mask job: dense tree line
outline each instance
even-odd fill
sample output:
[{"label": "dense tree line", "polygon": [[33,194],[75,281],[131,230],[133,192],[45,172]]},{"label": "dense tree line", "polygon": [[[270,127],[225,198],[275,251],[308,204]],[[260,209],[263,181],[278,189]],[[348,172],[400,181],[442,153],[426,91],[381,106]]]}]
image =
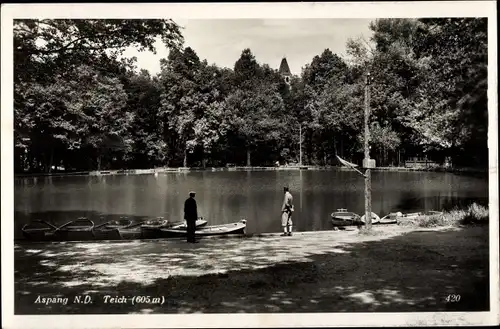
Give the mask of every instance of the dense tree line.
[{"label": "dense tree line", "polygon": [[[15,20],[14,25],[14,57],[15,171],[49,172],[58,167],[79,170],[189,166],[224,166],[229,163],[241,165],[270,165],[277,161],[297,162],[299,152],[299,126],[302,131],[303,163],[322,165],[336,164],[335,153],[356,162],[362,158],[365,74],[370,71],[371,153],[379,165],[399,165],[408,157],[426,155],[440,162],[447,156],[458,166],[487,166],[487,19],[454,18],[450,19],[381,19],[371,22],[372,40],[350,40],[347,44],[348,57],[344,59],[326,49],[287,84],[277,70],[257,61],[250,49],[244,49],[231,69],[209,64],[188,47],[184,48],[180,26],[170,20]],[[122,53],[128,46],[155,52],[154,41],[158,36],[169,49],[169,57],[161,60],[161,72],[153,77],[145,70],[137,71],[133,59],[122,59]]]}]

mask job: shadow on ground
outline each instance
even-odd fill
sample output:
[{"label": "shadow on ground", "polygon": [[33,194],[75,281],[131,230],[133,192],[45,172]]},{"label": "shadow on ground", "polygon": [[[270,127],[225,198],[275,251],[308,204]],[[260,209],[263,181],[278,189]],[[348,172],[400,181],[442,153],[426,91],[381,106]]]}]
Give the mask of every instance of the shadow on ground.
[{"label": "shadow on ground", "polygon": [[[458,230],[413,232],[388,238],[372,237],[366,238],[354,233],[347,239],[341,231],[321,236],[211,240],[204,240],[195,245],[188,245],[181,241],[149,241],[122,243],[75,243],[40,245],[15,245],[15,314],[183,313],[322,312],[359,312],[484,311],[489,309],[488,227],[474,227]],[[104,295],[164,297],[164,304],[104,304]],[[45,297],[63,296],[69,298],[68,305],[46,305],[34,303],[38,296]],[[73,297],[84,294],[91,296],[93,303],[85,305],[72,303]],[[460,295],[459,302],[446,302],[447,295]]]}]

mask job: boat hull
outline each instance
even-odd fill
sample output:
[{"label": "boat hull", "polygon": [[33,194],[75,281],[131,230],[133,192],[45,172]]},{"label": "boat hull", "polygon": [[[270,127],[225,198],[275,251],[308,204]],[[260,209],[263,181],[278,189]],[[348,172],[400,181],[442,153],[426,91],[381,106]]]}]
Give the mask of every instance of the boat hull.
[{"label": "boat hull", "polygon": [[[183,222],[179,222],[171,225],[165,226],[158,226],[144,225],[140,227],[141,231],[141,239],[153,239],[165,237],[163,233],[162,235],[161,230],[164,229],[179,230],[177,231],[187,232],[187,223]],[[206,220],[198,219],[195,223],[196,229],[200,229],[207,225],[208,222]]]},{"label": "boat hull", "polygon": [[[378,224],[380,221],[380,217],[376,214],[373,212],[371,212],[371,223],[374,224]],[[364,223],[362,224],[366,224],[366,219],[365,221],[366,215],[364,215],[359,219]]]},{"label": "boat hull", "polygon": [[93,236],[95,240],[119,240],[123,239],[119,228],[107,228],[109,229],[98,230],[94,230],[93,232]]},{"label": "boat hull", "polygon": [[[180,229],[187,230],[187,224],[184,220],[184,222],[173,223],[169,228],[176,229]],[[202,219],[198,219],[195,223],[195,225],[197,229],[205,227],[207,225],[208,221]]]},{"label": "boat hull", "polygon": [[134,240],[143,239],[143,236],[141,228],[129,229],[125,228],[127,229],[118,229],[120,236],[122,240]]},{"label": "boat hull", "polygon": [[[245,234],[246,228],[246,222],[240,221],[240,222],[222,225],[210,226],[200,228],[195,231],[195,237],[198,238],[210,236],[238,235]],[[175,229],[163,228],[158,230],[158,235],[163,238],[176,237],[187,237],[187,230],[181,229]]]},{"label": "boat hull", "polygon": [[356,226],[363,225],[365,224],[361,221],[361,217],[355,213],[351,212],[335,212],[331,214],[331,220],[332,224],[336,227],[351,226]]},{"label": "boat hull", "polygon": [[443,213],[444,212],[436,211],[424,211],[426,212],[404,213],[399,212],[395,213],[392,213],[380,219],[379,223],[377,224],[396,224],[402,221],[411,221],[423,216],[433,216],[442,215]]},{"label": "boat hull", "polygon": [[334,226],[341,226],[339,227],[348,226],[357,226],[364,225],[365,223],[359,220],[355,220],[349,219],[345,220],[339,219],[334,219],[334,217],[331,221]]},{"label": "boat hull", "polygon": [[48,228],[46,229],[34,229],[23,231],[23,237],[28,240],[39,241],[52,241],[56,239],[55,234],[55,230]]},{"label": "boat hull", "polygon": [[35,220],[23,226],[21,230],[24,238],[29,240],[40,241],[51,241],[55,239],[55,234],[57,227],[45,221],[41,220]]},{"label": "boat hull", "polygon": [[397,224],[398,222],[397,218],[386,218],[388,219],[381,218],[383,219],[379,219],[381,220],[375,224],[383,225],[392,224]]},{"label": "boat hull", "polygon": [[84,241],[95,240],[95,235],[93,230],[91,229],[80,229],[82,230],[74,229],[71,229],[67,230],[57,230],[54,235],[56,241]]}]

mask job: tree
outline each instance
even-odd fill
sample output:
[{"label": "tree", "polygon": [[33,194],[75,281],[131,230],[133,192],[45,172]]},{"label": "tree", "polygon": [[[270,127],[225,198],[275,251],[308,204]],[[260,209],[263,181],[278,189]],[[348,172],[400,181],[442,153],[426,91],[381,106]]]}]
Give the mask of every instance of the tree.
[{"label": "tree", "polygon": [[[487,161],[487,19],[451,18],[447,19],[376,19],[369,25],[374,35],[369,41],[360,38],[346,42],[348,56],[344,59],[326,49],[303,68],[301,76],[294,76],[287,85],[276,69],[258,62],[250,49],[244,49],[232,69],[222,68],[199,58],[193,48],[183,48],[180,28],[171,20],[18,20],[14,21],[15,69],[14,97],[16,170],[27,167],[33,170],[49,171],[62,163],[67,168],[79,169],[167,166],[221,165],[227,163],[267,164],[284,157],[292,159],[298,154],[298,132],[300,127],[303,138],[304,161],[311,164],[331,164],[335,153],[358,162],[362,156],[365,76],[368,71],[373,78],[370,88],[371,152],[380,165],[393,164],[401,156],[428,154],[436,159],[452,156],[456,165],[485,165]],[[168,57],[160,61],[161,73],[155,77],[144,71],[137,72],[134,59],[123,58],[123,52],[129,45],[154,52],[154,42],[159,36],[170,50]]]},{"label": "tree", "polygon": [[227,126],[226,130],[235,143],[241,143],[246,152],[246,160],[247,166],[251,166],[251,153],[264,144],[275,144],[284,131],[287,120],[283,99],[280,93],[283,83],[277,71],[273,70],[268,66],[260,66],[253,55],[250,49],[245,49],[235,64],[234,71],[236,89],[226,97],[224,107],[224,121]]},{"label": "tree", "polygon": [[[420,19],[420,28],[418,32],[419,41],[416,48],[420,56],[427,59],[427,80],[422,85],[421,94],[429,94],[428,100],[422,99],[419,115],[432,116],[436,119],[426,125],[430,136],[438,136],[440,140],[449,145],[451,152],[458,161],[474,165],[487,163],[487,18],[450,18],[448,19]],[[461,160],[459,154],[467,154]]]},{"label": "tree", "polygon": [[158,111],[160,105],[161,89],[161,85],[157,77],[151,77],[147,71],[143,70],[138,74],[131,72],[126,76],[125,83],[125,90],[128,96],[127,107],[128,111],[134,115],[131,132],[133,136],[133,158],[131,160],[134,167],[149,167],[164,164],[168,153],[168,149],[163,137],[163,127],[159,120]]},{"label": "tree", "polygon": [[239,59],[235,62],[234,69],[234,82],[236,87],[243,89],[251,89],[255,87],[255,83],[257,83],[260,73],[260,67],[250,49],[247,48],[243,50]]},{"label": "tree", "polygon": [[[167,143],[171,150],[182,150],[183,166],[187,167],[187,156],[192,144],[187,142],[192,138],[195,115],[199,106],[199,96],[197,92],[197,83],[194,79],[202,65],[196,53],[189,47],[182,51],[178,50],[173,50],[169,55],[167,61],[164,61],[160,78],[162,85],[161,105],[159,117],[164,120]],[[177,161],[175,156],[169,160]]]},{"label": "tree", "polygon": [[276,90],[266,88],[262,88],[257,91],[248,91],[238,90],[228,96],[225,103],[225,119],[230,130],[242,140],[246,150],[247,158],[247,166],[251,166],[251,152],[261,143],[275,142],[279,137],[284,127],[280,118],[284,108],[282,100],[279,94]]},{"label": "tree", "polygon": [[339,85],[346,82],[347,65],[340,57],[332,53],[330,49],[326,48],[320,56],[315,56],[313,59],[311,64],[306,66],[303,72],[302,77],[305,83],[313,87],[315,91],[323,90],[324,87],[332,83]]},{"label": "tree", "polygon": [[321,55],[314,57],[311,64],[305,67],[302,74],[302,78],[304,85],[304,93],[301,94],[306,98],[301,105],[304,109],[304,112],[300,114],[302,122],[307,122],[306,139],[306,154],[313,152],[312,145],[316,145],[315,157],[318,161],[326,164],[329,158],[335,154],[335,146],[336,140],[340,140],[344,134],[340,134],[344,128],[343,118],[350,118],[350,113],[344,113],[346,107],[338,101],[344,87],[348,80],[348,66],[340,57],[332,53],[329,49],[325,49]]},{"label": "tree", "polygon": [[[64,103],[63,99],[74,99],[74,93],[98,103],[98,99],[89,94],[105,92],[116,92],[116,106],[121,106],[123,93],[119,90],[122,81],[112,79],[120,79],[133,67],[134,59],[120,58],[127,46],[135,46],[142,50],[155,51],[154,43],[156,37],[161,37],[166,47],[176,48],[183,42],[179,26],[170,20],[56,20],[46,19],[40,20],[25,19],[14,21],[14,88],[15,136],[16,155],[25,154],[32,166],[38,167],[42,158],[52,158],[53,152],[48,149],[71,154],[75,148],[73,141],[74,129],[79,133],[85,128],[80,127],[79,116],[65,110],[70,104]],[[74,88],[69,86],[75,81],[75,76],[83,77],[99,84],[91,88],[87,85]],[[93,104],[110,108],[105,103],[108,96],[101,98],[102,104]],[[45,163],[45,170],[51,170],[48,159]],[[96,141],[90,143],[96,145],[100,143],[99,136]],[[48,139],[33,139],[34,136],[43,137]],[[98,115],[106,116],[105,112]]]},{"label": "tree", "polygon": [[[374,33],[372,38],[373,46],[369,43],[362,39],[348,41],[348,52],[351,56],[352,70],[350,77],[360,88],[364,87],[364,77],[367,71],[371,72],[372,82],[370,89],[370,106],[372,115],[369,121],[380,123],[381,131],[399,136],[399,142],[394,144],[394,140],[382,138],[373,141],[373,150],[378,163],[386,164],[389,152],[395,152],[394,145],[396,144],[404,150],[419,152],[418,145],[418,140],[423,140],[423,136],[419,130],[422,126],[420,121],[412,117],[417,106],[419,94],[418,89],[426,77],[427,72],[422,69],[426,64],[426,60],[418,57],[415,49],[416,35],[419,23],[416,19],[378,19],[371,23],[370,27]],[[373,138],[378,135],[375,130]],[[398,148],[398,154],[402,150]],[[363,140],[361,135],[359,141]]]},{"label": "tree", "polygon": [[14,20],[14,61],[15,81],[25,81],[35,79],[42,81],[50,80],[55,73],[71,72],[74,68],[85,63],[104,70],[111,70],[116,69],[115,63],[127,47],[132,46],[142,50],[156,51],[154,44],[156,37],[160,37],[167,48],[179,48],[183,41],[179,26],[171,20],[159,19],[136,20],[124,19],[44,19],[40,20],[30,19]]},{"label": "tree", "polygon": [[72,74],[73,79],[69,80],[57,76],[52,84],[43,85],[35,83],[26,84],[19,96],[23,98],[25,116],[20,116],[20,122],[26,122],[23,136],[27,136],[31,142],[30,148],[34,156],[43,158],[45,172],[50,172],[54,160],[55,152],[66,150],[66,154],[85,149],[91,150],[97,158],[99,170],[101,163],[101,159],[105,150],[118,151],[124,153],[130,152],[131,139],[128,133],[128,129],[132,120],[132,115],[124,110],[127,96],[118,80],[101,75],[90,67],[84,65],[77,68]]},{"label": "tree", "polygon": [[192,145],[191,149],[198,148],[203,167],[206,167],[206,155],[211,157],[220,140],[226,135],[226,126],[222,123],[224,110],[224,101],[228,88],[224,83],[225,76],[224,72],[214,65],[208,65],[204,60],[196,77],[198,87],[197,89],[199,100],[199,106],[198,110],[195,114],[194,131],[193,138],[188,142]]},{"label": "tree", "polygon": [[[399,135],[401,149],[416,153],[437,151],[452,155],[456,158],[467,150],[479,155],[476,163],[486,163],[487,113],[486,108],[486,54],[487,50],[486,19],[469,19],[379,19],[370,24],[373,34],[373,47],[362,40],[348,42],[348,51],[354,58],[351,62],[353,70],[352,77],[360,76],[369,69],[373,77],[371,92],[372,121],[380,122],[382,127]],[[383,149],[391,149],[391,145],[378,145]]]},{"label": "tree", "polygon": [[188,166],[188,154],[194,154],[199,149],[201,161],[205,166],[205,154],[212,154],[212,149],[224,133],[223,126],[220,122],[223,111],[224,94],[228,88],[225,84],[228,73],[212,65],[208,65],[205,61],[201,61],[193,50],[188,47],[183,52],[173,51],[169,56],[168,61],[164,61],[161,79],[163,87],[161,111],[161,116],[167,123],[167,128],[171,149],[182,149],[184,166]]}]

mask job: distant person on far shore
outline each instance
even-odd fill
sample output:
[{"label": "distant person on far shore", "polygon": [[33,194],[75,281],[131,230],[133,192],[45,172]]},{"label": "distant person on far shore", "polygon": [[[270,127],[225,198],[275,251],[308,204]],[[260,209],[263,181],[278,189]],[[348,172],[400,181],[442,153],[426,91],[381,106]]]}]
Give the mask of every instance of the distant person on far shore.
[{"label": "distant person on far shore", "polygon": [[293,203],[293,199],[292,195],[289,191],[289,187],[284,187],[284,199],[281,210],[281,217],[282,225],[284,232],[281,236],[291,236],[292,234],[292,214],[294,210]]},{"label": "distant person on far shore", "polygon": [[189,198],[185,200],[184,209],[184,218],[187,223],[187,242],[191,243],[195,243],[195,234],[197,215],[197,204],[195,199],[195,191],[191,191],[189,194]]}]

